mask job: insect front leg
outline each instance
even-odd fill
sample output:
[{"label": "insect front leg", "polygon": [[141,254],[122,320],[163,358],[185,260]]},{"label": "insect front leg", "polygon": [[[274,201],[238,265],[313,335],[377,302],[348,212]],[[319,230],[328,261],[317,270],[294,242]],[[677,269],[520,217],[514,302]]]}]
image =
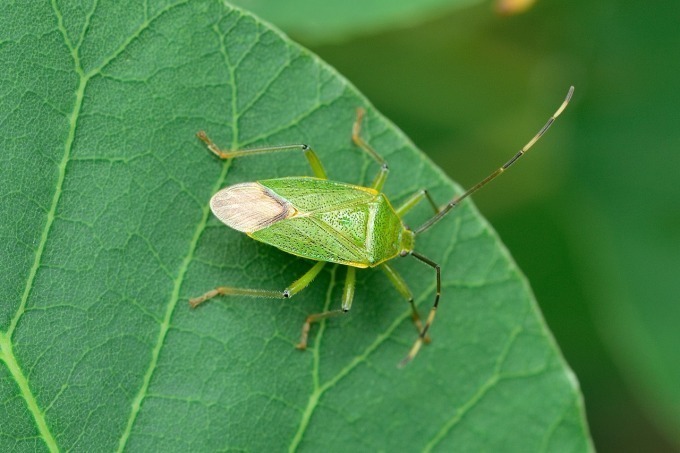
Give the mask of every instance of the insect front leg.
[{"label": "insect front leg", "polygon": [[[419,334],[423,331],[423,327],[420,315],[415,305],[413,296],[405,281],[403,279],[393,268],[386,263],[383,263],[380,267],[386,274],[392,283],[399,292],[407,301],[410,305],[412,310],[412,320]],[[425,344],[431,342],[429,335],[426,335],[424,339]]]},{"label": "insect front leg", "polygon": [[387,177],[389,170],[386,160],[375,151],[360,135],[362,122],[365,115],[365,110],[360,107],[357,110],[357,116],[352,129],[352,141],[359,147],[373,158],[381,167],[372,184],[372,188],[378,191],[381,191]]},{"label": "insect front leg", "polygon": [[254,148],[242,150],[221,150],[207,135],[204,131],[199,131],[196,136],[205,143],[210,151],[221,159],[229,159],[246,156],[299,149],[303,152],[315,176],[321,179],[327,179],[327,175],[316,153],[307,144],[298,144],[278,146]]},{"label": "insect front leg", "polygon": [[307,346],[309,332],[311,328],[311,324],[322,320],[328,318],[344,314],[350,311],[355,291],[356,280],[355,276],[356,268],[349,266],[347,268],[347,274],[343,291],[343,293],[341,309],[328,311],[310,315],[306,319],[302,329],[300,341],[296,347],[298,349],[305,350]]},{"label": "insect front leg", "polygon": [[435,317],[439,302],[441,291],[441,274],[439,265],[428,258],[415,252],[411,252],[411,255],[420,261],[435,269],[436,273],[436,293],[434,303],[431,309],[425,324],[423,328],[408,354],[398,365],[400,368],[403,367],[411,361],[417,354],[425,341],[428,331]]},{"label": "insect front leg", "polygon": [[323,268],[326,262],[318,262],[301,277],[292,283],[292,284],[282,291],[240,288],[221,286],[214,289],[197,298],[190,299],[189,303],[192,308],[196,308],[200,304],[214,297],[221,295],[236,295],[254,297],[284,299],[289,298],[296,294],[310,284]]}]

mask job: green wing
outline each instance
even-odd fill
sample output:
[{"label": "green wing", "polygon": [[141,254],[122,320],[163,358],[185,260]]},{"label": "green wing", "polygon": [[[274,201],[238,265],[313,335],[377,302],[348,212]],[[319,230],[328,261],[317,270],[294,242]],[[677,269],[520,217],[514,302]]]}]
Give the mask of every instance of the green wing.
[{"label": "green wing", "polygon": [[369,261],[366,249],[361,245],[356,244],[344,234],[335,230],[324,222],[314,217],[301,217],[283,220],[263,229],[250,234],[254,239],[267,243],[291,254],[319,261],[332,262],[360,267],[368,267]]},{"label": "green wing", "polygon": [[368,266],[369,258],[364,244],[369,218],[369,203],[375,200],[377,192],[371,189],[338,182],[308,177],[292,177],[259,181],[264,186],[289,203],[299,212],[296,216],[277,222],[250,235],[254,238],[295,255],[320,261],[326,261],[362,267]]},{"label": "green wing", "polygon": [[293,205],[300,211],[308,213],[333,210],[349,205],[367,203],[374,200],[378,194],[374,189],[333,181],[309,177],[291,177],[258,181],[262,185],[268,188]]},{"label": "green wing", "polygon": [[398,231],[401,223],[385,198],[373,189],[332,181],[303,177],[297,177],[258,181],[295,207],[299,213],[292,217],[276,222],[265,228],[249,234],[253,238],[276,247],[291,254],[315,260],[332,262],[359,267],[367,267],[397,252],[398,236],[392,239],[384,236],[380,238],[389,242],[384,244],[377,244],[371,227],[377,220],[380,224],[387,218],[391,219],[392,231]]}]

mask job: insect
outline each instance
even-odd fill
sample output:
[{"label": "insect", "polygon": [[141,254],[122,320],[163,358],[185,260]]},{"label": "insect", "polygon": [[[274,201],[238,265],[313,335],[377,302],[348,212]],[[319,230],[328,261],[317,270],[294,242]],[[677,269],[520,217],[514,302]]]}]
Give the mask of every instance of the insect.
[{"label": "insect", "polygon": [[[379,165],[380,169],[369,188],[329,180],[315,152],[308,145],[300,144],[239,150],[221,150],[202,130],[197,135],[217,157],[227,159],[294,150],[302,151],[315,176],[288,177],[236,184],[218,191],[209,202],[215,216],[228,226],[256,240],[273,246],[293,255],[317,261],[309,270],[282,291],[221,286],[189,301],[192,308],[218,295],[230,295],[285,299],[292,297],[311,283],[328,262],[347,266],[341,308],[309,315],[303,325],[298,349],[305,350],[312,323],[349,312],[354,298],[357,268],[380,268],[411,307],[413,322],[418,332],[415,342],[399,366],[403,367],[417,355],[423,344],[429,342],[428,332],[435,318],[441,295],[441,272],[437,263],[414,250],[416,237],[432,227],[465,199],[508,169],[536,143],[568,105],[575,89],[571,86],[562,104],[532,139],[508,161],[481,181],[439,208],[426,189],[420,189],[395,209],[381,191],[389,171],[387,163],[361,136],[361,126],[365,111],[359,107],[352,131],[352,141]],[[405,281],[388,262],[394,258],[411,256],[435,270],[436,292],[433,304],[424,323],[415,305],[413,296]],[[403,223],[402,217],[424,199],[430,204],[434,212],[433,216],[417,228],[411,229]]]}]

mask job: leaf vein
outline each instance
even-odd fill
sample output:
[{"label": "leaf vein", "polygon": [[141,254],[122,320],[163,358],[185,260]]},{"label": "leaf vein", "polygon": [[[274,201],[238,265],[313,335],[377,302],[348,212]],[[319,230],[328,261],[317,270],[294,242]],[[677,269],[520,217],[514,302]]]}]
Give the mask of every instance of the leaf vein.
[{"label": "leaf vein", "polygon": [[91,20],[99,4],[99,0],[94,0],[91,10],[87,13],[79,39],[74,49],[74,52],[78,53],[83,42],[86,34],[90,26]]},{"label": "leaf vein", "polygon": [[133,33],[115,50],[107,57],[103,60],[101,64],[87,73],[87,77],[90,78],[100,73],[107,66],[126,50],[130,44],[134,42],[151,24],[167,13],[178,7],[189,3],[189,0],[186,0],[169,5],[160,10],[153,16],[149,19],[145,19],[137,30]]},{"label": "leaf vein", "polygon": [[[193,259],[194,254],[206,225],[209,217],[210,209],[206,205],[202,209],[202,216],[193,236],[187,253],[184,259],[174,282],[173,288],[164,317],[160,326],[156,343],[152,351],[150,364],[146,372],[141,386],[139,391],[133,400],[131,406],[131,411],[125,428],[119,440],[118,452],[122,452],[125,448],[130,436],[137,417],[141,409],[141,406],[147,395],[151,380],[156,369],[160,355],[161,350],[171,326],[171,321],[174,310],[180,298],[179,296],[180,290],[189,267]],[[221,174],[213,188],[213,192],[217,190],[223,183],[226,178],[230,166],[227,162],[223,167]]]},{"label": "leaf vein", "polygon": [[19,322],[26,310],[27,303],[34,285],[50,233],[56,217],[56,210],[62,195],[66,172],[66,168],[69,162],[75,136],[76,126],[83,102],[85,89],[89,78],[84,77],[78,65],[77,55],[73,54],[73,48],[63,26],[62,17],[55,3],[52,3],[58,22],[58,26],[64,37],[65,42],[71,51],[76,65],[76,71],[79,75],[79,83],[75,95],[74,105],[69,120],[69,129],[62,157],[58,165],[58,173],[55,189],[51,203],[35,254],[17,310],[14,315],[7,330],[3,336],[5,343],[2,348],[2,353],[5,357],[5,363],[9,368],[12,362],[17,369],[12,372],[15,378],[23,379],[25,385],[20,385],[23,396],[37,424],[44,441],[51,450],[57,451],[58,447],[48,427],[43,413],[40,409],[31,390],[27,380],[19,366],[18,362],[14,356],[12,345],[12,337]]},{"label": "leaf vein", "polygon": [[51,5],[56,17],[57,21],[57,27],[63,38],[64,42],[68,49],[74,61],[74,64],[78,73],[82,76],[82,70],[80,66],[79,57],[77,51],[68,35],[68,33],[64,25],[63,20],[63,16],[57,5],[56,0],[52,0]]},{"label": "leaf vein", "polygon": [[[179,298],[179,293],[190,264],[193,260],[195,252],[201,237],[206,228],[211,210],[205,204],[202,208],[202,215],[193,237],[174,283],[173,289],[163,321],[160,326],[157,341],[152,352],[151,361],[143,379],[142,386],[132,402],[130,414],[125,428],[119,440],[118,452],[122,452],[125,448],[129,439],[135,422],[144,400],[148,394],[151,379],[156,369],[161,350],[171,326],[171,319]],[[235,108],[237,93],[235,87],[234,72],[230,63],[222,40],[220,40],[220,50],[224,58],[224,63],[229,71],[231,79],[231,105]],[[224,163],[220,175],[212,188],[211,192],[215,192],[224,184],[231,164],[231,159]],[[236,111],[232,109],[231,114],[231,121],[233,134],[232,143],[235,148],[238,142],[238,128]],[[156,18],[170,7],[153,17]]]},{"label": "leaf vein", "polygon": [[239,116],[243,115],[259,101],[267,92],[270,87],[280,79],[284,72],[292,66],[293,62],[300,58],[300,56],[292,57],[289,55],[285,64],[279,66],[277,70],[270,79],[266,81],[261,90],[246,104],[245,104],[240,112]]},{"label": "leaf vein", "polygon": [[446,421],[432,439],[427,443],[423,449],[424,452],[430,452],[435,446],[441,442],[444,438],[462,419],[491,389],[495,387],[498,382],[502,380],[500,370],[508,355],[516,339],[523,330],[522,326],[517,326],[510,334],[506,343],[503,349],[498,356],[492,374],[480,385],[475,393],[462,405],[458,408],[453,416]]},{"label": "leaf vein", "polygon": [[0,334],[0,358],[7,367],[18,386],[29,410],[35,419],[40,436],[47,447],[52,452],[58,452],[59,449],[55,439],[46,423],[45,417],[38,404],[30,388],[29,383],[13,351],[11,340],[8,336]]}]

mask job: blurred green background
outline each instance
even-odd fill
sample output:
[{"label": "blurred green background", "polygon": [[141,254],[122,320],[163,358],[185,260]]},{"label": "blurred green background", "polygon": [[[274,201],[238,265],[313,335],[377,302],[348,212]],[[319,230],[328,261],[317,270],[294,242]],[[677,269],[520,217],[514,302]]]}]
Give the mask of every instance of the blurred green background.
[{"label": "blurred green background", "polygon": [[339,70],[457,182],[469,187],[506,160],[534,134],[563,99],[570,84],[577,87],[573,101],[557,123],[525,160],[474,198],[499,233],[531,283],[549,325],[582,386],[595,445],[599,451],[680,451],[680,183],[680,2],[639,3],[609,0],[539,1],[524,13],[502,17],[489,2],[446,8],[445,1],[435,1],[427,14],[401,13],[371,28],[359,2],[350,12],[358,19],[343,29],[340,11],[332,14],[341,25],[326,25],[315,12],[307,19],[304,0],[298,0],[300,8],[269,9],[265,0],[242,0],[242,4],[283,27],[292,36]]}]

